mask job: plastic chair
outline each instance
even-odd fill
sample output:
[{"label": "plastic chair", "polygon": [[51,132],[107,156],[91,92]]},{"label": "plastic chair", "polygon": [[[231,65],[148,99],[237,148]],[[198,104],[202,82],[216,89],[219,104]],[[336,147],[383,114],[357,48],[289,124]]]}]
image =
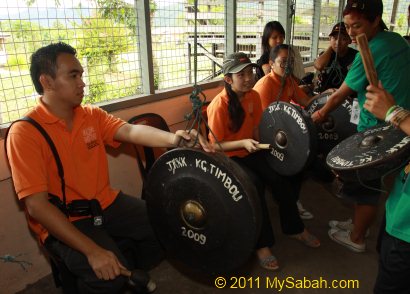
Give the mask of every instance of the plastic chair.
[{"label": "plastic chair", "polygon": [[[142,179],[142,193],[141,198],[144,199],[144,184],[147,177],[149,171],[157,158],[168,150],[164,148],[143,147],[135,145],[136,156]],[[128,120],[128,123],[133,124],[148,125],[169,132],[170,130],[164,118],[157,114],[153,113],[145,113],[140,115],[135,116]]]}]

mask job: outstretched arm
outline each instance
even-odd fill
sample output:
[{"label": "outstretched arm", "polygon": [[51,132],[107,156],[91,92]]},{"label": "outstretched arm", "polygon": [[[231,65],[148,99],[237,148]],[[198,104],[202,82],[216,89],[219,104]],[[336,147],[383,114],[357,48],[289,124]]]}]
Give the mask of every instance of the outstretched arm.
[{"label": "outstretched arm", "polygon": [[333,93],[329,98],[325,105],[319,110],[313,113],[312,116],[312,120],[315,122],[319,122],[323,121],[326,116],[340,105],[341,105],[346,98],[354,93],[354,91],[349,88],[345,82],[343,82],[343,83],[338,90]]},{"label": "outstretched arm", "polygon": [[218,144],[214,144],[215,149],[219,151],[231,151],[241,149],[245,149],[250,153],[251,153],[255,152],[261,149],[257,147],[258,141],[251,139],[241,139],[243,140],[229,141],[225,141],[221,142]]},{"label": "outstretched arm", "polygon": [[114,137],[115,140],[123,142],[127,142],[140,145],[152,147],[170,147],[183,146],[192,147],[197,138],[198,142],[205,151],[212,152],[213,148],[204,137],[198,134],[196,130],[187,131],[179,130],[174,133],[167,132],[150,126],[142,125],[125,124],[120,127]]}]

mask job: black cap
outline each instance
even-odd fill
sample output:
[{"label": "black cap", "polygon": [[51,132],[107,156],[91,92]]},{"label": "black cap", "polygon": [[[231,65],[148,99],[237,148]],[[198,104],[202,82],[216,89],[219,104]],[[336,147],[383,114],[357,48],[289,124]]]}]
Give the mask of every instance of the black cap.
[{"label": "black cap", "polygon": [[[366,16],[370,19],[374,19],[378,16],[382,17],[383,11],[383,4],[382,0],[348,0],[348,1],[345,8],[344,7],[343,15],[349,14],[353,10],[357,11],[361,14],[367,15]],[[383,30],[388,30],[388,29],[381,17],[380,21],[380,25]]]},{"label": "black cap", "polygon": [[339,33],[344,35],[349,36],[346,30],[346,28],[344,22],[340,22],[335,25],[334,26],[329,36],[338,35]]},{"label": "black cap", "polygon": [[223,65],[223,71],[224,75],[228,74],[229,73],[237,73],[244,69],[246,67],[250,65],[254,67],[257,67],[258,65],[252,62],[246,54],[241,52],[237,52],[229,55],[225,58]]}]

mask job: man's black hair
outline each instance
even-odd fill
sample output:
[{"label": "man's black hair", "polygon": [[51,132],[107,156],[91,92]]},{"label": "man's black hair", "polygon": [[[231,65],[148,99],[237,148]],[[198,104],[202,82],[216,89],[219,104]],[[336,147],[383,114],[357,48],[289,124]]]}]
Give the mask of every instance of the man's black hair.
[{"label": "man's black hair", "polygon": [[56,76],[57,66],[57,57],[62,53],[66,53],[76,55],[76,50],[68,44],[61,42],[53,43],[39,49],[32,54],[31,58],[30,73],[32,81],[37,92],[41,95],[43,94],[44,90],[39,80],[41,74],[45,74],[49,75],[53,78],[57,77]]}]

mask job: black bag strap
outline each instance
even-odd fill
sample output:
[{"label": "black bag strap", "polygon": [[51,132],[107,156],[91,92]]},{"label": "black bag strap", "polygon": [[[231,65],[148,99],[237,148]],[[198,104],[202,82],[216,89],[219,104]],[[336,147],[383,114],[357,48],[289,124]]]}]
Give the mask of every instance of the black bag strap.
[{"label": "black bag strap", "polygon": [[26,116],[13,122],[7,130],[5,136],[4,141],[6,158],[8,158],[7,153],[7,139],[8,133],[12,125],[17,122],[21,121],[25,121],[33,125],[43,136],[49,145],[50,148],[52,152],[58,169],[58,174],[60,178],[63,199],[63,203],[65,211],[67,211],[66,199],[65,188],[65,183],[63,166],[56,148],[55,145],[49,135],[39,123],[30,117]]}]

